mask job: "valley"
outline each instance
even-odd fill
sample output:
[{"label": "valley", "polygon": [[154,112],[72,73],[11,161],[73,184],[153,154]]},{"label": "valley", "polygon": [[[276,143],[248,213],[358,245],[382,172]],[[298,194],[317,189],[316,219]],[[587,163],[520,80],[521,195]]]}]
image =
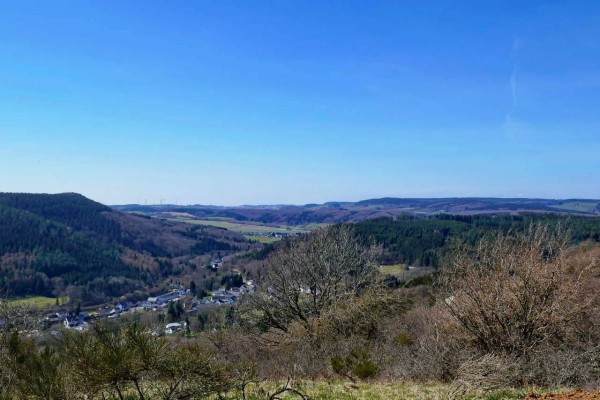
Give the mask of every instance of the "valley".
[{"label": "valley", "polygon": [[[565,335],[570,339],[564,358],[587,353],[598,332],[592,328],[598,316],[592,303],[580,301],[584,297],[597,301],[600,218],[593,216],[593,201],[564,202],[570,213],[542,210],[539,202],[526,213],[522,203],[507,213],[505,203],[479,201],[478,211],[462,202],[462,213],[401,211],[390,204],[405,200],[370,201],[364,204],[337,204],[312,212],[281,206],[237,209],[170,206],[106,206],[74,193],[52,195],[0,193],[0,336],[10,357],[22,354],[35,365],[44,365],[41,375],[57,364],[64,379],[75,379],[80,372],[70,367],[77,364],[87,379],[99,379],[94,388],[78,387],[75,392],[114,398],[115,383],[124,394],[146,399],[180,381],[187,385],[180,393],[202,393],[207,384],[213,398],[268,398],[278,393],[299,393],[321,398],[385,398],[417,395],[423,398],[473,399],[480,393],[514,400],[545,391],[510,373],[514,368],[537,371],[536,384],[549,388],[556,376],[520,353],[524,345],[535,349],[535,357],[561,373],[566,384],[589,381],[595,368],[593,359],[573,358],[579,371],[573,376],[547,351]],[[481,379],[478,370],[491,371],[506,383],[481,389],[466,386]],[[543,334],[541,341],[514,327],[529,323]],[[526,316],[513,298],[515,293],[531,309]],[[299,378],[280,382],[292,370]],[[418,382],[395,384],[391,377]],[[424,200],[420,209],[440,206]],[[22,370],[19,380],[25,382],[30,373]],[[455,199],[444,207],[459,207]],[[25,334],[11,337],[14,328]],[[105,373],[114,368],[120,376]]]}]

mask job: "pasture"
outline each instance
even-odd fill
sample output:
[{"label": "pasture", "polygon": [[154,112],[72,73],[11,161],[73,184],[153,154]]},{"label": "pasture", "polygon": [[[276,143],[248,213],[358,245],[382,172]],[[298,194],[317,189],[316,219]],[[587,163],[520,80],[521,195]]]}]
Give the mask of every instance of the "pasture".
[{"label": "pasture", "polygon": [[567,212],[569,211],[574,212],[582,212],[589,213],[594,211],[597,207],[599,203],[595,201],[572,201],[570,202],[565,202],[560,205],[556,205],[552,206],[552,208]]},{"label": "pasture", "polygon": [[[51,297],[39,296],[31,296],[33,297],[18,298],[9,300],[9,304],[20,306],[24,305],[39,309],[48,308],[56,305],[56,298]],[[69,297],[65,296],[59,297],[59,304],[61,305],[65,304],[69,302]]]},{"label": "pasture", "polygon": [[268,244],[276,242],[282,239],[280,238],[282,237],[265,236],[249,235],[244,235],[245,238],[249,240],[254,241],[265,244]]},{"label": "pasture", "polygon": [[384,265],[380,266],[379,270],[381,274],[398,276],[406,272],[406,264],[396,264],[392,265]]},{"label": "pasture", "polygon": [[289,234],[306,233],[318,226],[317,224],[310,224],[310,226],[297,226],[275,225],[269,225],[257,223],[244,223],[236,220],[219,218],[194,219],[181,217],[178,217],[173,220],[198,225],[212,226],[226,229],[243,234],[254,233],[274,233]]}]

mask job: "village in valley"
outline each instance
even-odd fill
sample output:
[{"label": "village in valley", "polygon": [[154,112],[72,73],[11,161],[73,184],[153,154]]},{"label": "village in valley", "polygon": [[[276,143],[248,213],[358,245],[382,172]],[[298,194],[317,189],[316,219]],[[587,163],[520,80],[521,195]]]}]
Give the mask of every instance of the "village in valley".
[{"label": "village in valley", "polygon": [[[82,311],[78,306],[75,311],[59,310],[45,317],[45,324],[48,328],[62,326],[66,329],[72,329],[78,331],[86,331],[90,329],[93,321],[105,319],[110,320],[139,315],[143,313],[155,313],[160,324],[151,332],[156,336],[169,335],[184,332],[188,335],[192,333],[188,317],[204,309],[221,306],[232,305],[243,295],[254,291],[255,287],[253,280],[239,280],[243,283],[239,286],[222,287],[210,292],[201,291],[197,294],[193,283],[187,288],[180,284],[171,282],[169,286],[169,290],[159,295],[149,297],[145,300],[140,300],[136,302],[128,301],[119,301],[113,304],[100,306],[97,310],[90,310]],[[207,266],[214,270],[219,269],[224,259],[216,258]],[[52,334],[60,334],[55,329]],[[166,322],[170,316],[170,322]]]}]

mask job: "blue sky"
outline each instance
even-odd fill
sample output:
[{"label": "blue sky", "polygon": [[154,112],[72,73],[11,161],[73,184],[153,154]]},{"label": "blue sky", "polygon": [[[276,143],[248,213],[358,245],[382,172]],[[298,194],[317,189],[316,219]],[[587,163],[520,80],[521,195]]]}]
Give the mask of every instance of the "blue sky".
[{"label": "blue sky", "polygon": [[600,198],[600,3],[596,1],[414,1],[32,1],[0,1],[0,191],[51,192],[75,191],[107,204],[146,202],[225,204],[303,203],[383,197],[499,196],[503,197]]}]

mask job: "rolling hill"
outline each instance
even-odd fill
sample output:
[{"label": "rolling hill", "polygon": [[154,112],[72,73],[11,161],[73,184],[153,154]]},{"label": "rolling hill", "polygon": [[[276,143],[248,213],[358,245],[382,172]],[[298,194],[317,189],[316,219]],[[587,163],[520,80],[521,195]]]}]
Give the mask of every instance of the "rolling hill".
[{"label": "rolling hill", "polygon": [[590,216],[600,216],[600,200],[572,199],[564,200],[509,198],[425,198],[421,199],[381,198],[352,202],[330,202],[322,204],[310,204],[301,206],[289,205],[224,207],[196,205],[185,206],[167,205],[117,205],[112,208],[121,211],[172,219],[176,213],[188,219],[234,221],[244,223],[258,223],[270,225],[283,225],[294,226],[317,223],[357,222],[369,219],[385,217],[395,217],[403,215],[419,215],[424,216],[444,213],[456,215],[519,215],[531,213],[551,213]]},{"label": "rolling hill", "polygon": [[0,193],[0,288],[12,296],[33,295],[57,295],[66,293],[88,303],[96,303],[140,289],[146,289],[165,278],[176,274],[178,265],[192,257],[217,253],[228,254],[257,247],[237,233],[209,226],[196,226],[119,212],[75,193],[53,194]]},{"label": "rolling hill", "polygon": [[[13,296],[37,295],[44,296],[65,295],[91,305],[136,291],[143,293],[169,278],[175,277],[215,255],[229,255],[262,248],[253,235],[273,234],[279,237],[305,232],[323,223],[380,221],[373,224],[356,225],[368,237],[373,236],[387,247],[390,259],[428,265],[436,260],[429,255],[430,247],[444,246],[446,236],[438,240],[439,232],[463,231],[470,237],[475,225],[488,224],[488,219],[445,221],[444,216],[514,216],[535,214],[572,215],[578,218],[577,225],[584,234],[581,239],[591,238],[598,241],[597,224],[587,225],[588,217],[600,215],[600,200],[491,199],[487,198],[413,199],[386,198],[352,202],[330,202],[326,204],[223,207],[213,206],[140,205],[106,206],[74,193],[52,194],[0,193],[0,288]],[[432,231],[432,246],[406,246],[417,227],[419,232]],[[441,222],[422,220],[433,216]]]}]

